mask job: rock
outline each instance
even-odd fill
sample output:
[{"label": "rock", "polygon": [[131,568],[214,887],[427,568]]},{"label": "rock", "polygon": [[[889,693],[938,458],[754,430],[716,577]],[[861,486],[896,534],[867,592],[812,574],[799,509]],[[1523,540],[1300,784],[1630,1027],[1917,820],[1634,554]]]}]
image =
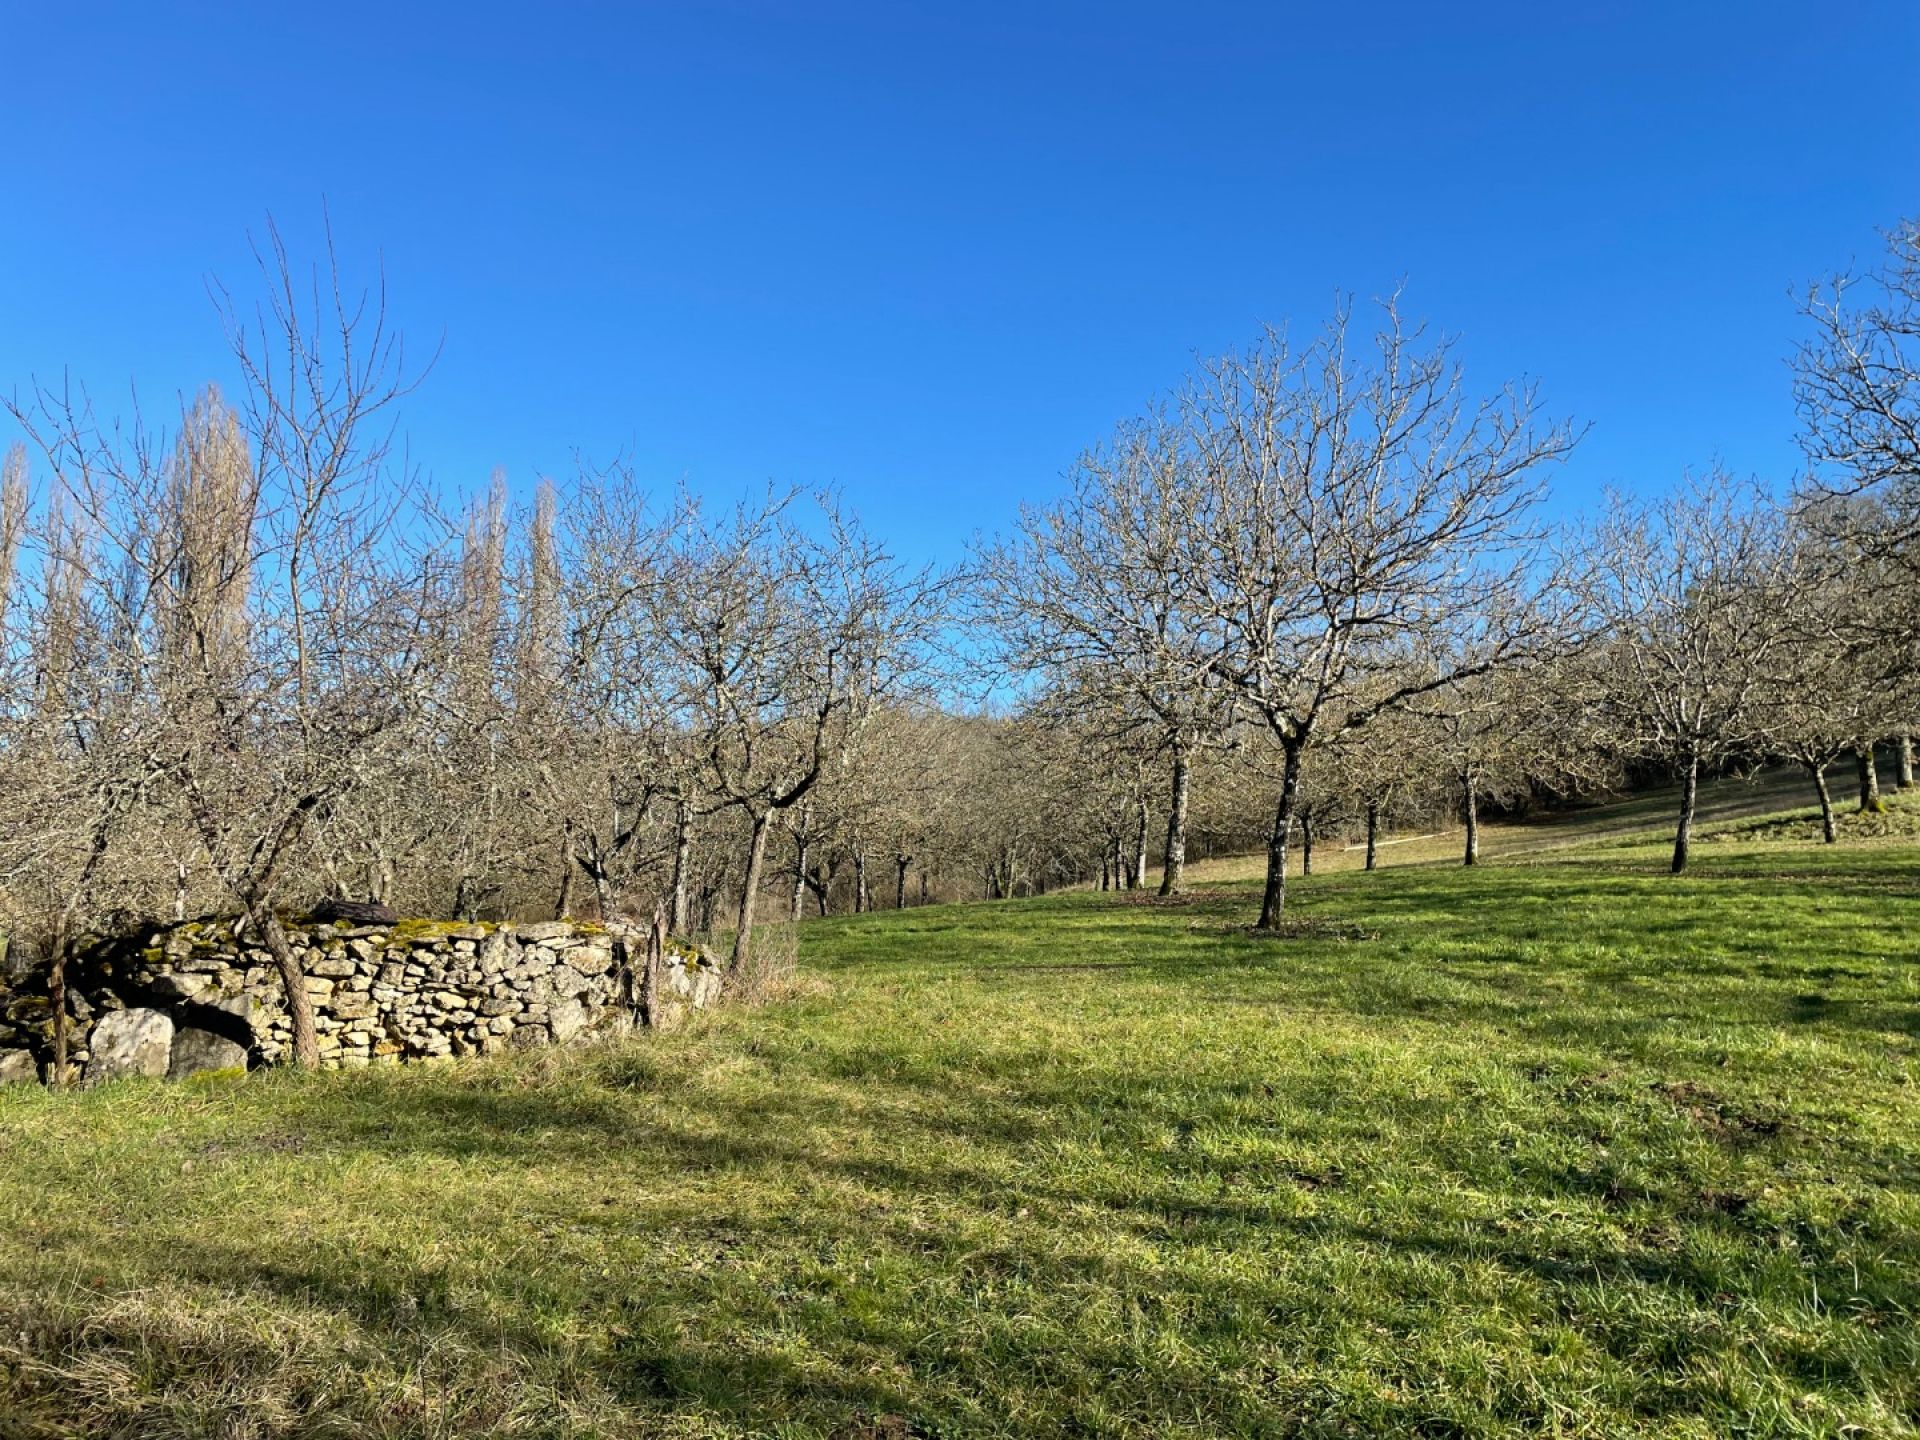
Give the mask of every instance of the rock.
[{"label": "rock", "polygon": [[549,1029],[555,1044],[565,1044],[586,1028],[589,1020],[588,1011],[576,1000],[566,999],[555,1002],[550,1008],[548,1020]]},{"label": "rock", "polygon": [[158,998],[171,1001],[193,1001],[212,986],[212,981],[203,974],[170,974],[153,977],[150,988]]},{"label": "rock", "polygon": [[342,978],[353,975],[355,968],[354,959],[344,954],[326,956],[308,966],[308,975],[321,977]]},{"label": "rock", "polygon": [[109,1012],[94,1027],[87,1043],[91,1054],[83,1078],[88,1084],[127,1076],[162,1077],[167,1073],[174,1032],[173,1021],[161,1011],[139,1008]]},{"label": "rock", "polygon": [[491,933],[479,944],[477,956],[480,970],[487,973],[496,973],[509,967],[515,959],[517,948],[510,935],[504,928]]},{"label": "rock", "polygon": [[603,945],[579,945],[563,952],[565,963],[584,974],[595,975],[604,973],[612,964],[611,948]]},{"label": "rock", "polygon": [[166,1073],[169,1079],[178,1080],[194,1074],[210,1071],[247,1068],[248,1053],[245,1047],[211,1031],[187,1026],[176,1031],[172,1040],[171,1056]]},{"label": "rock", "polygon": [[264,1008],[254,993],[242,992],[221,999],[215,1003],[213,1008],[234,1016],[251,1026],[264,1017]]},{"label": "rock", "polygon": [[516,927],[516,932],[521,941],[536,943],[573,935],[575,928],[571,922],[555,920],[553,921],[522,924]]},{"label": "rock", "polygon": [[37,1082],[39,1078],[38,1069],[31,1053],[27,1049],[0,1051],[0,1085]]},{"label": "rock", "polygon": [[5,1015],[8,1020],[16,1023],[32,1025],[52,1018],[52,1004],[46,997],[29,995],[17,997],[9,1002],[6,1008]]}]

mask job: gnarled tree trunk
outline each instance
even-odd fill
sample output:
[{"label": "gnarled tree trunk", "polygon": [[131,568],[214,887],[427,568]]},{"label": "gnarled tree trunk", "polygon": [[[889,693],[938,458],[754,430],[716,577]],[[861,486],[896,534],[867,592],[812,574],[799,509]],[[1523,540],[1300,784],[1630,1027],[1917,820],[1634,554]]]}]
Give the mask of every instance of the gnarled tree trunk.
[{"label": "gnarled tree trunk", "polygon": [[1287,852],[1297,804],[1302,762],[1301,746],[1298,742],[1286,745],[1281,789],[1269,842],[1267,872],[1258,929],[1276,928],[1284,914]]},{"label": "gnarled tree trunk", "polygon": [[1905,791],[1915,787],[1914,762],[1914,737],[1909,733],[1902,733],[1895,740],[1896,768],[1896,785],[1899,790]]},{"label": "gnarled tree trunk", "polygon": [[1172,785],[1163,876],[1159,894],[1166,896],[1177,894],[1183,889],[1187,825],[1190,789],[1190,759],[1184,740],[1175,739],[1172,750]]},{"label": "gnarled tree trunk", "polygon": [[1820,807],[1824,842],[1830,844],[1835,843],[1837,837],[1834,810],[1825,772],[1826,768],[1824,763],[1815,764],[1809,763],[1808,768],[1816,790]]},{"label": "gnarled tree trunk", "polygon": [[1678,875],[1686,868],[1690,853],[1690,843],[1697,805],[1699,760],[1697,751],[1689,753],[1684,767],[1682,779],[1682,800],[1671,865],[1671,872]]},{"label": "gnarled tree trunk", "polygon": [[1364,867],[1368,872],[1377,868],[1377,844],[1380,814],[1380,807],[1377,801],[1369,800],[1366,811],[1365,860]]},{"label": "gnarled tree trunk", "polygon": [[273,959],[284,988],[292,1034],[293,1059],[296,1064],[308,1068],[318,1067],[320,1057],[312,1001],[306,987],[304,970],[290,943],[278,918],[269,905],[259,901],[249,908],[248,915]]},{"label": "gnarled tree trunk", "polygon": [[750,956],[757,900],[760,887],[768,835],[771,824],[771,812],[754,814],[745,876],[743,882],[736,931],[728,969],[729,976],[737,975]]},{"label": "gnarled tree trunk", "polygon": [[1876,750],[1874,742],[1868,739],[1856,748],[1856,757],[1859,779],[1859,808],[1861,813],[1881,813],[1885,808],[1878,781]]}]

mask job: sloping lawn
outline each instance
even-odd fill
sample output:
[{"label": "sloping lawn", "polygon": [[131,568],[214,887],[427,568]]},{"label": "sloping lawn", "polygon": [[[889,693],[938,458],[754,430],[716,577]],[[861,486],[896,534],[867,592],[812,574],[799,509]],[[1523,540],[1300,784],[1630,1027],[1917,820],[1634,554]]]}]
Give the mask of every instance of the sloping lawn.
[{"label": "sloping lawn", "polygon": [[1702,848],[1697,874],[1665,876],[1659,842],[1466,871],[1440,866],[1318,876],[1295,887],[1295,934],[1250,937],[1251,891],[1224,886],[1176,907],[1081,895],[824,921],[802,930],[808,987],[797,999],[615,1047],[453,1067],[118,1087],[62,1098],[23,1087],[0,1093],[0,1436],[671,1436],[1908,1435],[1920,1419],[1920,850],[1899,843],[1813,847],[1732,839]]}]

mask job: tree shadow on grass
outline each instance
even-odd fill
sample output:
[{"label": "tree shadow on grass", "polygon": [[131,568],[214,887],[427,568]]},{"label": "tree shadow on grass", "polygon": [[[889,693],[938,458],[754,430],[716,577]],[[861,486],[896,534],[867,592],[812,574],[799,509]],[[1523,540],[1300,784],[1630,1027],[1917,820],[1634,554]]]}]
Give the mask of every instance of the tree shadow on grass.
[{"label": "tree shadow on grass", "polygon": [[[673,1253],[714,1240],[718,1261],[698,1269],[661,1264],[636,1272],[626,1292],[618,1279],[552,1280],[558,1294],[501,1315],[499,1295],[482,1304],[440,1269],[385,1255],[371,1268],[322,1252],[302,1260],[262,1253],[257,1239],[210,1242],[198,1230],[171,1252],[172,1273],[212,1285],[248,1285],[347,1317],[389,1349],[459,1329],[468,1349],[504,1348],[530,1372],[548,1363],[553,1337],[524,1310],[571,1306],[604,1335],[567,1363],[587,1366],[619,1403],[647,1413],[712,1413],[744,1425],[770,1413],[834,1420],[894,1410],[942,1422],[1012,1423],[993,1391],[1003,1365],[1046,1393],[1072,1394],[1105,1368],[1139,1363],[1129,1348],[1058,1353],[1037,1337],[996,1358],[936,1344],[911,1312],[914,1287],[965,1269],[981,1277],[1018,1277],[1026,1294],[1173,1298],[1196,1315],[1291,1308],[1290,1324],[1328,1335],[1348,1321],[1337,1294],[1310,1310],[1260,1266],[1188,1279],[1171,1265],[1184,1255],[1338,1250],[1392,1275],[1413,1260],[1497,1268],[1558,1318],[1624,1361],[1645,1365],[1652,1331],[1618,1318],[1621,1287],[1660,1292],[1704,1313],[1728,1314],[1726,1241],[1710,1255],[1596,1231],[1575,1247],[1522,1233],[1440,1227],[1414,1210],[1393,1224],[1366,1198],[1305,1209],[1275,1202],[1349,1183],[1323,1174],[1281,1187],[1241,1187],[1194,1194],[1197,1175],[1137,1174],[1126,1191],[999,1166],[1018,1146],[983,1142],[973,1118],[919,1084],[895,1083],[920,1103],[887,1109],[888,1124],[860,1144],[894,1145],[904,1119],[962,1149],[922,1159],[852,1147],[807,1105],[699,1096],[704,1129],[619,1104],[550,1106],[541,1094],[464,1094],[395,1115],[393,1130],[370,1130],[363,1114],[311,1133],[317,1151],[391,1146],[395,1160],[438,1147],[520,1168],[603,1156],[667,1175],[714,1174],[720,1189],[789,1186],[797,1175],[852,1188],[770,1216],[637,1197],[612,1218],[625,1237]],[[1579,1198],[1655,1225],[1676,1215],[1748,1247],[1756,1272],[1776,1250],[1769,1224],[1702,1196],[1675,1198],[1628,1185],[1606,1164],[1571,1164],[1530,1177],[1509,1176],[1511,1205],[1549,1207]],[[1852,1274],[1839,1234],[1799,1265],[1809,1281],[1897,1315],[1920,1299],[1897,1268]],[[807,1255],[891,1257],[910,1272],[901,1294],[853,1316]],[[1664,1362],[1678,1374],[1737,1336],[1669,1336]],[[1641,1414],[1690,1411],[1703,1402],[1686,1388],[1652,1383],[1634,1397]],[[1416,1333],[1427,1310],[1414,1298],[1368,1322]],[[1158,1377],[1202,1415],[1211,1403],[1203,1380]],[[931,1230],[914,1216],[921,1201],[939,1204],[948,1228]],[[1876,1236],[1914,1262],[1912,1237]],[[783,1295],[765,1303],[742,1300],[772,1281]],[[1762,1338],[1777,1361],[1797,1342]],[[1096,1248],[1114,1224],[1131,1242]],[[1104,1215],[1084,1244],[1060,1243]],[[772,1274],[730,1268],[762,1257]]]}]

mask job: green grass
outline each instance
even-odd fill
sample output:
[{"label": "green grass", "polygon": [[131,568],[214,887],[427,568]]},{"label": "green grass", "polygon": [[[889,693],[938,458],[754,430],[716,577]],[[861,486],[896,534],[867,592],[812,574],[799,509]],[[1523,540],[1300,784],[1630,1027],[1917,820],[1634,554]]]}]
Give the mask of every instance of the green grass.
[{"label": "green grass", "polygon": [[1433,865],[1318,876],[1295,887],[1297,934],[1251,938],[1252,893],[1237,881],[1170,908],[1083,894],[817,923],[802,930],[810,987],[796,999],[613,1048],[436,1068],[0,1095],[0,1436],[719,1435],[827,1436],[1914,1435],[1920,1421],[1920,850],[1892,838],[1824,848],[1732,836],[1703,847],[1696,873],[1670,878],[1659,838],[1464,870]]}]

